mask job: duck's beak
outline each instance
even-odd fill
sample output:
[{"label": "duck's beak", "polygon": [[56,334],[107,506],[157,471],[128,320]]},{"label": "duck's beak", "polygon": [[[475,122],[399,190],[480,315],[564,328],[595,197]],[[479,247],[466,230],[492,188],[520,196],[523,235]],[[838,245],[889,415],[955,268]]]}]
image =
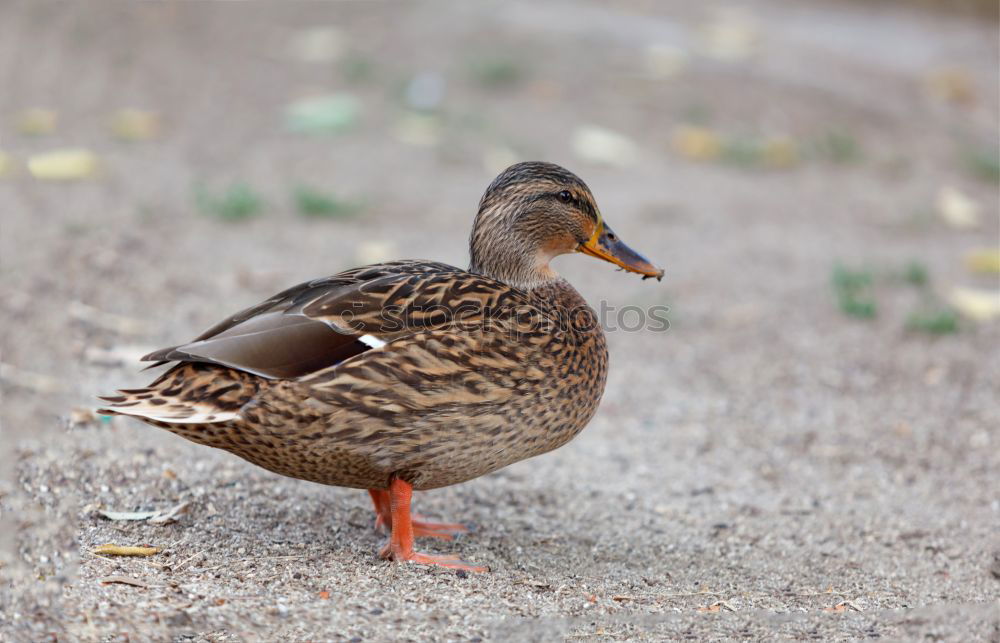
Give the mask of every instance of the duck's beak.
[{"label": "duck's beak", "polygon": [[630,248],[606,225],[601,220],[591,238],[587,242],[580,245],[578,250],[586,254],[607,261],[616,265],[627,271],[643,275],[643,279],[650,278],[662,279],[665,271],[655,266],[643,256]]}]

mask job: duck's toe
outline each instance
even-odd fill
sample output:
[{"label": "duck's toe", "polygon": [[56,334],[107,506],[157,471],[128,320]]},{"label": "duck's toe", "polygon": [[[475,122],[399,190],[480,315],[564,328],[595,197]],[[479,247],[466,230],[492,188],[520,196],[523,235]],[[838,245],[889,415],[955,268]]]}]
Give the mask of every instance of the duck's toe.
[{"label": "duck's toe", "polygon": [[421,516],[415,515],[412,520],[413,534],[416,537],[428,537],[449,540],[453,539],[456,534],[467,533],[471,530],[466,526],[459,523],[443,523],[423,520]]},{"label": "duck's toe", "polygon": [[468,562],[447,554],[439,555],[425,554],[411,550],[407,551],[394,549],[391,543],[387,543],[382,549],[380,553],[381,558],[390,560],[417,564],[432,565],[471,572],[489,572],[489,567]]}]

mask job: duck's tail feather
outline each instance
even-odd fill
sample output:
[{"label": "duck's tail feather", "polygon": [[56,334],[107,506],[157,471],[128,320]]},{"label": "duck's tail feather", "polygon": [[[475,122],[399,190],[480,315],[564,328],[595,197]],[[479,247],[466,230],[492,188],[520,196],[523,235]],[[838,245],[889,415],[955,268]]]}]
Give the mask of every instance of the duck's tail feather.
[{"label": "duck's tail feather", "polygon": [[118,390],[118,395],[100,396],[108,405],[97,410],[101,415],[127,415],[156,423],[179,424],[201,424],[227,422],[240,419],[240,409],[256,394],[258,387],[252,375],[215,365],[194,363],[181,363],[144,388]]}]

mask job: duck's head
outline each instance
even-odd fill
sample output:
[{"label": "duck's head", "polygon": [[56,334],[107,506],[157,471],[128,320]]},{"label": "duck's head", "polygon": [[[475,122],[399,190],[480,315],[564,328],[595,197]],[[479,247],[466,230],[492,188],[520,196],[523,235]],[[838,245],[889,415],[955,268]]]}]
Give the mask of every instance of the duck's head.
[{"label": "duck's head", "polygon": [[662,278],[663,271],[626,245],[603,220],[590,190],[579,177],[558,165],[541,162],[522,162],[507,168],[492,182],[481,199],[470,241],[471,271],[491,277],[523,289],[529,289],[557,277],[548,264],[557,255],[579,252],[610,262],[625,270],[648,277]]}]

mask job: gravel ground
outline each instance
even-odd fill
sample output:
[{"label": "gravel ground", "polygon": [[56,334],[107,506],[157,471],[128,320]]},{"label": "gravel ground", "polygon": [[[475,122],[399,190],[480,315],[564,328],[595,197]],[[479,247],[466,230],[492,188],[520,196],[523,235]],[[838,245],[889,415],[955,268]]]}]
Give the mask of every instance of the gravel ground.
[{"label": "gravel ground", "polygon": [[[22,171],[0,178],[4,388],[3,583],[0,589],[0,637],[4,640],[444,640],[880,638],[969,641],[1000,639],[1000,404],[1000,326],[962,320],[958,333],[935,336],[907,330],[908,315],[956,286],[997,287],[996,277],[974,276],[963,265],[966,252],[998,242],[998,189],[962,164],[967,145],[998,140],[996,23],[861,3],[745,2],[752,55],[730,61],[694,52],[671,78],[651,79],[642,67],[647,46],[657,44],[667,67],[720,29],[708,7],[680,2],[428,4],[370,3],[61,3],[22,1],[0,5],[0,149],[16,160],[59,147],[87,146],[103,159],[100,179],[63,184],[34,181]],[[283,478],[137,422],[88,420],[95,394],[146,382],[131,356],[191,337],[218,319],[293,283],[350,267],[377,253],[463,263],[474,205],[499,164],[509,154],[561,162],[589,182],[615,232],[668,269],[663,284],[644,282],[578,256],[559,259],[558,268],[596,305],[670,305],[670,331],[610,332],[612,371],[602,407],[586,432],[561,450],[457,487],[417,495],[418,511],[477,526],[454,543],[425,545],[492,567],[482,575],[382,562],[366,494]],[[687,121],[746,136],[786,134],[802,145],[840,131],[863,151],[851,164],[807,154],[786,170],[687,160],[671,149],[674,128]],[[354,93],[365,109],[355,127],[332,138],[285,133],[280,116],[288,100],[329,89]],[[415,145],[400,102],[408,77],[429,69],[448,79],[437,145]],[[197,211],[195,185],[216,189],[243,180],[264,197],[265,214],[246,222],[224,222]],[[844,316],[829,286],[836,263],[871,269],[879,314],[871,321]],[[300,28],[338,24],[352,67],[290,61],[284,45]],[[609,167],[580,158],[571,145],[575,129],[590,122],[636,140],[636,161]],[[296,214],[287,194],[302,182],[367,204],[354,219],[308,220]],[[122,143],[108,136],[107,114],[129,105],[161,111],[164,133],[154,142]],[[982,207],[979,227],[956,229],[934,215],[936,194],[952,185]],[[17,132],[18,114],[32,105],[59,109],[56,132],[33,139]],[[166,509],[184,501],[189,510],[171,525],[106,520],[97,512]],[[160,547],[150,558],[99,557],[90,552],[101,543]],[[898,276],[914,260],[926,268],[931,284],[917,289]]]}]

